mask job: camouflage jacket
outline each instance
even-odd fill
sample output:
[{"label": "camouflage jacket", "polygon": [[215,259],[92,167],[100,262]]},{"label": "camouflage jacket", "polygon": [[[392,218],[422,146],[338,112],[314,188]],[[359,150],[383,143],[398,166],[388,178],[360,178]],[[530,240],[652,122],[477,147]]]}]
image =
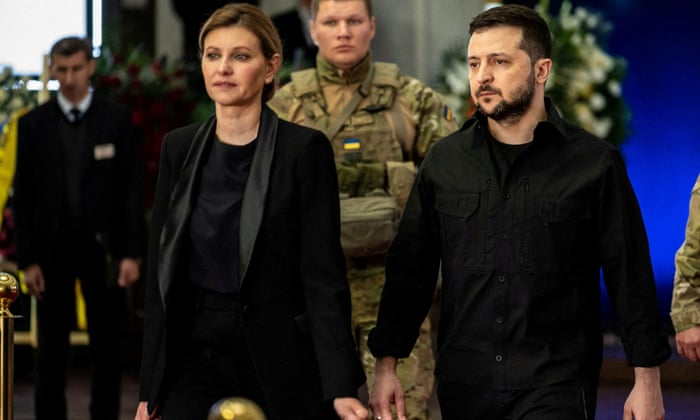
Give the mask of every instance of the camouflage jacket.
[{"label": "camouflage jacket", "polygon": [[345,124],[331,140],[337,158],[342,157],[344,140],[359,137],[362,142],[366,136],[372,136],[395,142],[403,159],[379,159],[384,160],[412,160],[418,164],[434,142],[456,130],[457,126],[443,97],[417,79],[400,73],[396,64],[374,63],[369,55],[350,71],[343,74],[318,55],[316,68],[294,73],[315,72],[314,82],[301,87],[293,75],[291,82],[283,86],[268,104],[281,118],[303,125],[314,127],[323,131],[333,119],[339,115],[370,71],[375,71],[375,77],[370,94],[362,100]]},{"label": "camouflage jacket", "polygon": [[700,324],[700,176],[698,177],[691,193],[689,214],[685,234],[685,239],[675,257],[675,270],[673,294],[670,314],[675,330],[679,332]]}]

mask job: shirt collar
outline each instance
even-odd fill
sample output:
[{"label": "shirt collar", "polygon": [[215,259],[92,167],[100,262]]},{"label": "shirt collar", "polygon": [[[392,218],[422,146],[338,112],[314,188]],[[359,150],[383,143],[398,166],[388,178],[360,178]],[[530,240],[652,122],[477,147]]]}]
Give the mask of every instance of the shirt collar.
[{"label": "shirt collar", "polygon": [[93,92],[89,90],[87,94],[79,103],[75,104],[71,102],[59,91],[57,95],[57,101],[62,112],[71,119],[71,110],[75,108],[81,111],[81,115],[86,113],[91,103]]},{"label": "shirt collar", "polygon": [[[535,130],[534,139],[541,138],[543,133],[550,132],[554,128],[557,138],[566,138],[565,120],[561,117],[555,105],[549,97],[544,97],[545,107],[547,114],[547,119],[539,122]],[[487,127],[487,117],[477,109],[474,113],[473,117],[464,124],[463,129],[471,125],[475,122],[479,122],[480,127]]]},{"label": "shirt collar", "polygon": [[335,84],[350,84],[364,81],[372,65],[371,53],[368,53],[357,65],[347,72],[342,72],[327,61],[320,56],[322,55],[317,55],[317,70],[319,78]]}]

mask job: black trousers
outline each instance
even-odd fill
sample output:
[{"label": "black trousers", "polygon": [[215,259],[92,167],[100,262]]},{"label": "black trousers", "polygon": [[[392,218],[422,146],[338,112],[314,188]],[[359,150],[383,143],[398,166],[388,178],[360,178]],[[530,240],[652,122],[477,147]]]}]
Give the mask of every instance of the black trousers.
[{"label": "black trousers", "polygon": [[597,385],[596,381],[568,381],[562,383],[526,390],[493,390],[453,383],[438,383],[438,396],[443,420],[590,420],[595,418]]},{"label": "black trousers", "polygon": [[[241,397],[251,400],[261,408],[268,420],[288,420],[283,417],[276,417],[270,412],[264,391],[257,378],[249,346],[244,334],[240,305],[236,296],[204,291],[200,289],[196,298],[195,309],[188,330],[191,338],[188,343],[182,343],[182,351],[176,357],[176,362],[166,375],[166,383],[169,383],[159,410],[163,420],[181,420],[206,419],[212,407],[220,400],[235,397]],[[330,401],[321,410],[318,415],[309,420],[338,419]]]},{"label": "black trousers", "polygon": [[57,251],[58,263],[50,267],[42,267],[45,280],[45,292],[41,300],[37,300],[38,349],[36,353],[35,374],[35,412],[37,420],[65,420],[67,416],[67,407],[65,395],[66,375],[70,345],[69,335],[76,322],[75,289],[76,278],[80,279],[81,290],[85,301],[89,343],[89,352],[91,375],[90,402],[89,412],[92,420],[118,420],[121,392],[121,330],[126,313],[124,289],[108,284],[104,250],[96,242],[88,240],[80,243],[71,243]]},{"label": "black trousers", "polygon": [[175,368],[168,371],[169,385],[160,409],[163,420],[183,420],[206,419],[210,409],[219,400],[232,397],[243,397],[251,400],[265,410],[266,406],[264,395],[258,383],[242,325],[240,307],[236,295],[227,295],[200,290],[191,320],[191,325],[187,326],[191,339],[189,343],[182,343],[181,351],[177,353]]}]

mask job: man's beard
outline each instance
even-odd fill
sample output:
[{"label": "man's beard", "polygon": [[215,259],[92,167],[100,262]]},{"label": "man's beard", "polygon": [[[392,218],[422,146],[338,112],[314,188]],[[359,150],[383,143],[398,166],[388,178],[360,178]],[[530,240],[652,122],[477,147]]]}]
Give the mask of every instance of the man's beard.
[{"label": "man's beard", "polygon": [[[483,114],[496,121],[517,121],[529,110],[534,96],[535,88],[535,82],[534,71],[532,68],[525,84],[519,87],[513,94],[514,98],[511,102],[504,99],[500,101],[490,113],[486,112],[477,102],[477,109]],[[501,92],[487,85],[480,87],[477,95],[484,91],[490,91],[499,93]]]}]

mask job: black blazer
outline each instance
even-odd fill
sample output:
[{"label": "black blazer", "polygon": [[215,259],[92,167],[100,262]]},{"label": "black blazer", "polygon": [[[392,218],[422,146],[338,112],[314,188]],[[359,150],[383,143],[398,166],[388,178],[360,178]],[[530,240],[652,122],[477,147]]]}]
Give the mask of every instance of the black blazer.
[{"label": "black blazer", "polygon": [[[337,181],[331,145],[323,133],[280,120],[264,105],[256,148],[243,198],[240,225],[240,297],[243,310],[243,320],[256,371],[273,415],[277,418],[306,419],[319,410],[323,403],[337,397],[356,396],[358,387],[366,380],[356,353],[351,330],[351,312],[349,291],[339,237],[339,211]],[[146,298],[145,335],[140,384],[140,401],[149,401],[149,411],[160,401],[166,370],[178,368],[170,365],[173,349],[182,341],[182,313],[189,313],[192,305],[187,270],[183,265],[188,239],[188,227],[196,194],[195,190],[208,147],[215,138],[216,118],[212,117],[200,125],[191,125],[168,133],[164,139],[152,218]]]},{"label": "black blazer", "polygon": [[[125,257],[141,258],[145,253],[145,225],[139,173],[138,143],[135,138],[127,109],[105,97],[94,94],[89,108],[83,117],[86,126],[89,148],[85,152],[84,158],[87,163],[81,186],[87,226],[105,246],[115,260]],[[19,267],[23,268],[35,263],[45,267],[54,263],[55,250],[62,245],[60,218],[65,201],[63,196],[66,173],[59,135],[59,123],[65,118],[55,98],[37,107],[19,119],[17,159],[14,183],[13,212],[15,218],[16,240]]]}]

